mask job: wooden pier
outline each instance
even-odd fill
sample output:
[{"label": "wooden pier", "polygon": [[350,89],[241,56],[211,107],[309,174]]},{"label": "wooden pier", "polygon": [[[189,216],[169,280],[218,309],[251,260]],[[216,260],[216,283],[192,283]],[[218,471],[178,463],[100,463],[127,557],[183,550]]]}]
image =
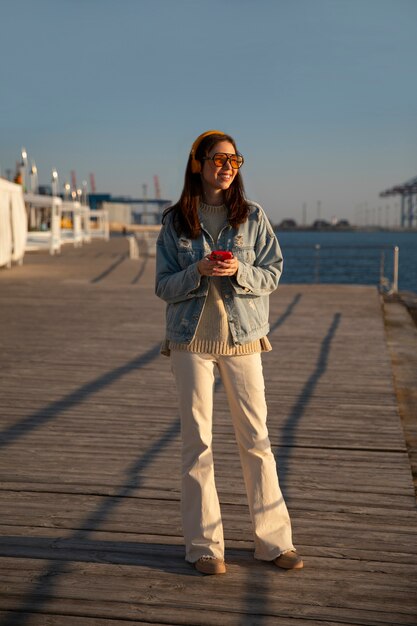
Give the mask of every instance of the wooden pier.
[{"label": "wooden pier", "polygon": [[280,479],[292,519],[295,544],[305,560],[304,570],[287,572],[253,559],[251,528],[237,452],[222,385],[215,384],[215,463],[226,538],[227,575],[205,578],[184,561],[179,506],[179,424],[169,360],[158,353],[164,330],[164,304],[154,296],[154,258],[129,259],[127,241],[122,237],[77,248],[64,247],[59,257],[37,252],[25,257],[24,266],[0,272],[0,513],[0,625],[7,626],[121,626],[126,624],[337,626],[347,625],[388,626],[417,624],[417,512],[410,467],[393,384],[393,367],[385,333],[382,303],[375,287],[304,285],[281,286],[271,298],[271,353],[264,356],[271,440],[277,455]]}]

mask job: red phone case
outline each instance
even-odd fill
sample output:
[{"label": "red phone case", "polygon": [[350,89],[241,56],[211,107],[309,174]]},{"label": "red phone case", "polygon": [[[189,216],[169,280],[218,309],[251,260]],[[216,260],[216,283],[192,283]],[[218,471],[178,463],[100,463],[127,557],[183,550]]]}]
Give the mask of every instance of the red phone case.
[{"label": "red phone case", "polygon": [[210,256],[210,260],[218,260],[222,261],[233,258],[233,254],[229,251],[219,250],[215,250],[211,252]]}]

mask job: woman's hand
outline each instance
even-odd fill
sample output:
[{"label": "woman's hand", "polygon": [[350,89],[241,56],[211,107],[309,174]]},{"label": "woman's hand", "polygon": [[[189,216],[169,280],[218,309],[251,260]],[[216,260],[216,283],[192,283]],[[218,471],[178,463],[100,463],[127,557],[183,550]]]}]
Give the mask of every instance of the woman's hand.
[{"label": "woman's hand", "polygon": [[214,267],[216,265],[216,261],[214,261],[210,260],[209,256],[206,256],[197,263],[197,267],[200,274],[204,276],[212,276]]},{"label": "woman's hand", "polygon": [[214,261],[210,260],[209,256],[205,256],[201,261],[199,261],[197,266],[200,274],[206,276],[231,276],[235,275],[238,269],[238,261],[236,257],[223,261],[218,260]]},{"label": "woman's hand", "polygon": [[213,276],[233,276],[237,273],[239,265],[238,259],[235,257],[231,257],[233,258],[222,261],[217,261],[213,270]]}]

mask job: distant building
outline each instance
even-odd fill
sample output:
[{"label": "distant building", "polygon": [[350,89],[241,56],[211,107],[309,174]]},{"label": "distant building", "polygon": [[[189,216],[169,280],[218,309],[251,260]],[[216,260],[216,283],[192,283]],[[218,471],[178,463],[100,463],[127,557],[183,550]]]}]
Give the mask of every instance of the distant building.
[{"label": "distant building", "polygon": [[351,228],[351,226],[348,220],[344,219],[341,219],[337,221],[335,225],[336,228],[339,229]]},{"label": "distant building", "polygon": [[42,195],[52,196],[52,189],[51,185],[39,185],[38,188],[38,192],[41,196]]},{"label": "distant building", "polygon": [[89,193],[88,198],[90,208],[94,210],[102,208],[109,211],[109,221],[128,225],[137,224],[148,224],[146,225],[160,224],[163,212],[172,202],[166,199],[144,199],[146,198],[137,199],[126,197],[114,197],[110,194]]},{"label": "distant building", "polygon": [[319,219],[321,220],[315,220],[312,225],[312,228],[315,230],[320,230],[327,229],[331,228],[331,225],[328,221]]},{"label": "distant building", "polygon": [[276,227],[280,230],[288,230],[295,229],[297,228],[297,224],[295,220],[293,219],[288,218],[283,220]]}]

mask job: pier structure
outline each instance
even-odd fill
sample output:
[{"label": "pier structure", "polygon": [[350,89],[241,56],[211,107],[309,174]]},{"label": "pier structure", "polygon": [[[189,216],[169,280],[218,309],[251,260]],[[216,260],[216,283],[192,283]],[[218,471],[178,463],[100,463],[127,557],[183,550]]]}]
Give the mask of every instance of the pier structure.
[{"label": "pier structure", "polygon": [[401,227],[405,228],[406,227],[410,228],[417,227],[417,177],[415,177],[402,184],[394,186],[380,193],[380,197],[396,196],[396,195],[401,197]]},{"label": "pier structure", "polygon": [[180,516],[180,427],[169,359],[159,354],[164,332],[165,305],[154,294],[155,259],[148,255],[129,259],[127,238],[117,236],[108,242],[94,239],[88,247],[64,247],[59,257],[36,251],[12,272],[0,271],[0,339],[2,359],[0,397],[0,623],[4,626],[125,626],[129,624],[228,626],[414,626],[417,622],[417,511],[409,458],[399,415],[414,383],[410,361],[417,353],[417,331],[405,310],[395,299],[385,303],[375,287],[347,285],[281,285],[270,299],[270,340],[274,350],[263,356],[271,443],[277,460],[280,483],[291,515],[295,545],[304,559],[305,569],[289,572],[253,558],[254,545],[239,458],[223,387],[217,379],[214,390],[214,457],[226,542],[227,575],[204,577],[185,561]]}]

